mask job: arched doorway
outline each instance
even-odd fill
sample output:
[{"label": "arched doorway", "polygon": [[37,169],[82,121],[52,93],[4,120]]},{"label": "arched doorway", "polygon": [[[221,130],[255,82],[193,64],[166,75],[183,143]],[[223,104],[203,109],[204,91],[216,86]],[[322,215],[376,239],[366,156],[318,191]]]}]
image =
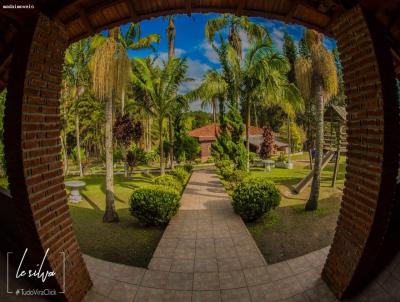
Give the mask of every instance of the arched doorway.
[{"label": "arched doorway", "polygon": [[[390,50],[389,39],[380,33],[380,24],[363,5],[346,10],[339,6],[325,8],[322,1],[316,5],[314,1],[271,1],[237,2],[221,1],[178,1],[174,2],[114,1],[105,4],[73,1],[69,4],[47,4],[17,20],[11,19],[20,24],[13,41],[12,58],[8,76],[8,95],[5,124],[6,128],[5,138],[10,186],[21,245],[29,247],[33,252],[32,260],[41,259],[46,249],[50,249],[47,266],[58,272],[62,271],[62,263],[56,255],[61,251],[66,252],[66,279],[65,298],[72,301],[81,300],[91,285],[72,227],[66,202],[60,155],[58,101],[64,51],[69,43],[99,31],[106,27],[112,27],[131,20],[137,21],[162,15],[197,12],[224,12],[274,18],[306,25],[331,34],[336,38],[343,61],[347,95],[349,99],[348,108],[349,155],[343,201],[335,237],[323,273],[323,277],[336,295],[342,297],[352,293],[368,281],[385,264],[382,260],[397,250],[393,238],[397,231],[396,180],[398,165],[398,109],[396,105],[394,71]],[[59,277],[57,286],[61,289],[63,280]]]}]

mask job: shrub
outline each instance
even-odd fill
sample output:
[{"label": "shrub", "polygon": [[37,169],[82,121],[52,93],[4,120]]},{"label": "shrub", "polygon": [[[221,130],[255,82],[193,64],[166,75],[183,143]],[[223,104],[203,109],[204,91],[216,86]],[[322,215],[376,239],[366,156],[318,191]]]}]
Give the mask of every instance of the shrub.
[{"label": "shrub", "polygon": [[230,174],[226,180],[230,182],[238,184],[239,183],[243,182],[246,177],[248,176],[248,173],[246,171],[242,170],[234,170],[233,173]]},{"label": "shrub", "polygon": [[224,159],[226,160],[221,160],[217,161],[219,160],[216,161],[215,166],[219,169],[226,167],[232,167],[234,165],[232,161],[230,160],[228,160]]},{"label": "shrub", "polygon": [[187,171],[185,172],[191,173],[193,169],[193,165],[189,163],[185,163],[183,166],[183,168]]},{"label": "shrub", "polygon": [[153,182],[157,185],[162,185],[175,190],[179,192],[179,193],[182,192],[183,187],[181,183],[175,176],[166,174],[155,178]]},{"label": "shrub", "polygon": [[197,158],[193,161],[197,164],[203,163],[201,162],[203,161],[199,158]]},{"label": "shrub", "polygon": [[182,167],[178,167],[180,166],[176,167],[172,170],[169,173],[169,174],[174,176],[180,181],[182,185],[186,184],[187,181],[189,177],[189,173]]},{"label": "shrub", "polygon": [[229,180],[230,176],[234,173],[235,170],[234,167],[233,167],[229,165],[230,166],[224,166],[220,168],[220,174],[224,180]]},{"label": "shrub", "polygon": [[275,208],[279,205],[281,197],[274,183],[265,178],[248,177],[235,188],[232,196],[233,200],[233,205],[235,212],[239,214],[243,219],[245,221],[252,221],[260,217],[266,213],[271,209]]},{"label": "shrub", "polygon": [[168,223],[171,218],[175,215],[180,205],[180,194],[175,190],[159,185],[155,185],[153,186],[137,188],[130,197],[130,211],[132,215],[138,219],[141,224],[146,225],[164,225]]}]

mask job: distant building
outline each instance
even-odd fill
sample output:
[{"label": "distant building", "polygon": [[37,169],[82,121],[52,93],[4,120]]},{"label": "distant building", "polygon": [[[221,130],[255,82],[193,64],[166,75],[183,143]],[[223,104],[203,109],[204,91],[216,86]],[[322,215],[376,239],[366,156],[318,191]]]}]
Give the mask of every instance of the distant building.
[{"label": "distant building", "polygon": [[[216,140],[216,138],[220,130],[219,124],[214,123],[193,130],[189,132],[189,136],[197,138],[201,146],[200,157],[203,161],[208,159],[211,155],[211,146]],[[250,127],[249,131],[250,133],[249,141],[250,143],[250,150],[253,152],[258,152],[261,144],[263,141],[263,129],[251,126]],[[288,151],[288,144],[276,138],[275,137],[276,151],[287,153]],[[244,141],[245,143],[245,136]]]}]

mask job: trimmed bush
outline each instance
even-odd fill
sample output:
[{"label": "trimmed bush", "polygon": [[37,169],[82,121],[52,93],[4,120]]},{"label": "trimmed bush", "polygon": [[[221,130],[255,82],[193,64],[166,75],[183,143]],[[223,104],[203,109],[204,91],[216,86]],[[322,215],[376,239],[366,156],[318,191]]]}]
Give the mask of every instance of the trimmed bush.
[{"label": "trimmed bush", "polygon": [[235,168],[231,166],[224,166],[222,167],[221,167],[219,171],[220,171],[220,174],[224,180],[229,180],[230,176],[235,172]]},{"label": "trimmed bush", "polygon": [[164,175],[157,177],[153,180],[156,185],[161,185],[174,189],[180,193],[181,192],[182,192],[183,187],[181,183],[175,176],[166,174],[167,175]]},{"label": "trimmed bush", "polygon": [[183,168],[187,171],[185,172],[191,173],[193,169],[193,165],[189,163],[185,163],[183,166]]},{"label": "trimmed bush", "polygon": [[233,201],[233,207],[236,213],[240,215],[245,222],[253,221],[262,216],[269,211],[279,206],[281,198],[280,194],[273,182],[265,178],[255,177],[249,177],[244,179],[242,183],[238,184],[234,190],[232,197]]},{"label": "trimmed bush", "polygon": [[132,215],[138,219],[141,224],[146,225],[166,225],[172,217],[176,214],[180,205],[180,194],[176,190],[159,185],[145,187],[139,188],[134,191],[130,198],[130,211]]},{"label": "trimmed bush", "polygon": [[180,166],[176,167],[172,170],[169,173],[169,174],[174,176],[180,181],[182,185],[185,185],[188,180],[189,176],[189,173],[182,167],[178,167]]},{"label": "trimmed bush", "polygon": [[218,161],[218,160],[215,162],[215,166],[219,169],[226,167],[232,167],[234,165],[232,161],[230,160],[222,160]]}]

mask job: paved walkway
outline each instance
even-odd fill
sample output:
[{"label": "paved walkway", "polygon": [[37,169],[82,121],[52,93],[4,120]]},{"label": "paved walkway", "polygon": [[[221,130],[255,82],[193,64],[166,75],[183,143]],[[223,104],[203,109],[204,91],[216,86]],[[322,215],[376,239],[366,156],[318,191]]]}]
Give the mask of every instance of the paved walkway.
[{"label": "paved walkway", "polygon": [[[194,172],[183,194],[181,207],[177,215],[170,221],[147,269],[133,267],[112,263],[86,256],[85,259],[94,284],[93,288],[86,297],[85,301],[132,301],[139,302],[156,301],[192,302],[203,301],[256,302],[265,301],[336,301],[334,296],[319,277],[328,252],[328,247],[300,257],[268,266],[241,218],[234,213],[229,199],[214,170],[202,170]],[[367,291],[368,298],[372,293]]]}]

